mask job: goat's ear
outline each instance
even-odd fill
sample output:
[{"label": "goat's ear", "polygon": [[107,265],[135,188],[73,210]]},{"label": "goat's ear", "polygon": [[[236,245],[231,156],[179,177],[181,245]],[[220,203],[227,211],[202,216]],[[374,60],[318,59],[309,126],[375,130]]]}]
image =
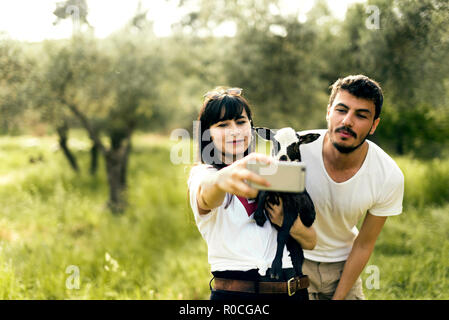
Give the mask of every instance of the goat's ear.
[{"label": "goat's ear", "polygon": [[274,139],[275,132],[268,128],[260,127],[254,127],[254,129],[259,136],[266,140],[270,140],[273,141]]},{"label": "goat's ear", "polygon": [[319,138],[320,134],[315,133],[311,133],[309,134],[303,135],[301,136],[297,134],[297,135],[299,139],[299,144],[305,144],[310,143],[314,141]]}]

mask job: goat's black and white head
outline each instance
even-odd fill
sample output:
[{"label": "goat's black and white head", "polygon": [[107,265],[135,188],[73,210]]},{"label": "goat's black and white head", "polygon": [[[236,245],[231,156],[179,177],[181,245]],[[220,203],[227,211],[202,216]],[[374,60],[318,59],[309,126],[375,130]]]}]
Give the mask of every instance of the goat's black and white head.
[{"label": "goat's black and white head", "polygon": [[321,134],[312,133],[303,135],[299,135],[295,130],[289,127],[285,127],[276,131],[266,128],[255,128],[257,134],[266,140],[269,140],[273,143],[272,154],[277,160],[282,161],[291,161],[300,162],[301,158],[300,149],[299,150],[300,145],[312,142],[316,140]]}]

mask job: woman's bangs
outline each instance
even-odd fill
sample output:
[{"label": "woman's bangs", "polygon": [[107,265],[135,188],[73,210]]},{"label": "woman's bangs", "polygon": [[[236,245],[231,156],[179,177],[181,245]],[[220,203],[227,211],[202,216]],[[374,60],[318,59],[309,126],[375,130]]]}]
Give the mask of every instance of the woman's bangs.
[{"label": "woman's bangs", "polygon": [[237,99],[230,98],[228,97],[224,97],[221,102],[220,105],[220,117],[217,122],[221,121],[237,119],[241,117],[242,114],[244,109],[245,109],[243,103]]}]

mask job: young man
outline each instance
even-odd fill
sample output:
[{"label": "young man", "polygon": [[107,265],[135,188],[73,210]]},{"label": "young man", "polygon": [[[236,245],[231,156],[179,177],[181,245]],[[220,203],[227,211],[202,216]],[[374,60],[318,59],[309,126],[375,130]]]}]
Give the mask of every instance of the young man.
[{"label": "young man", "polygon": [[[401,214],[404,188],[404,177],[398,166],[379,146],[365,139],[374,133],[380,121],[379,117],[383,101],[382,91],[378,83],[361,74],[337,80],[332,86],[326,117],[328,125],[328,130],[313,130],[308,132],[316,132],[321,134],[320,138],[309,144],[301,145],[302,160],[307,164],[306,187],[314,203],[317,215],[314,225],[317,236],[317,243],[314,250],[304,250],[305,260],[302,271],[310,278],[309,299],[364,299],[360,275],[371,255],[377,238],[388,216]],[[282,212],[278,208],[270,209],[270,214],[274,220],[282,219]],[[356,229],[356,225],[362,216],[365,216],[360,232]],[[290,232],[294,236],[295,229]]]}]

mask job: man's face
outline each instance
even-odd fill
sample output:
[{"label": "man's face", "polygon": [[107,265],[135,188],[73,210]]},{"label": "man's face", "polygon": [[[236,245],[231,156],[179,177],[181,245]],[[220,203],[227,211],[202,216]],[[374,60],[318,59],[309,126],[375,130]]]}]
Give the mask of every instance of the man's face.
[{"label": "man's face", "polygon": [[349,153],[355,150],[362,145],[366,138],[374,133],[380,120],[379,117],[374,121],[375,111],[375,105],[373,101],[355,97],[346,90],[339,90],[331,106],[328,106],[327,114],[328,130],[330,140],[336,149],[342,153]]}]

